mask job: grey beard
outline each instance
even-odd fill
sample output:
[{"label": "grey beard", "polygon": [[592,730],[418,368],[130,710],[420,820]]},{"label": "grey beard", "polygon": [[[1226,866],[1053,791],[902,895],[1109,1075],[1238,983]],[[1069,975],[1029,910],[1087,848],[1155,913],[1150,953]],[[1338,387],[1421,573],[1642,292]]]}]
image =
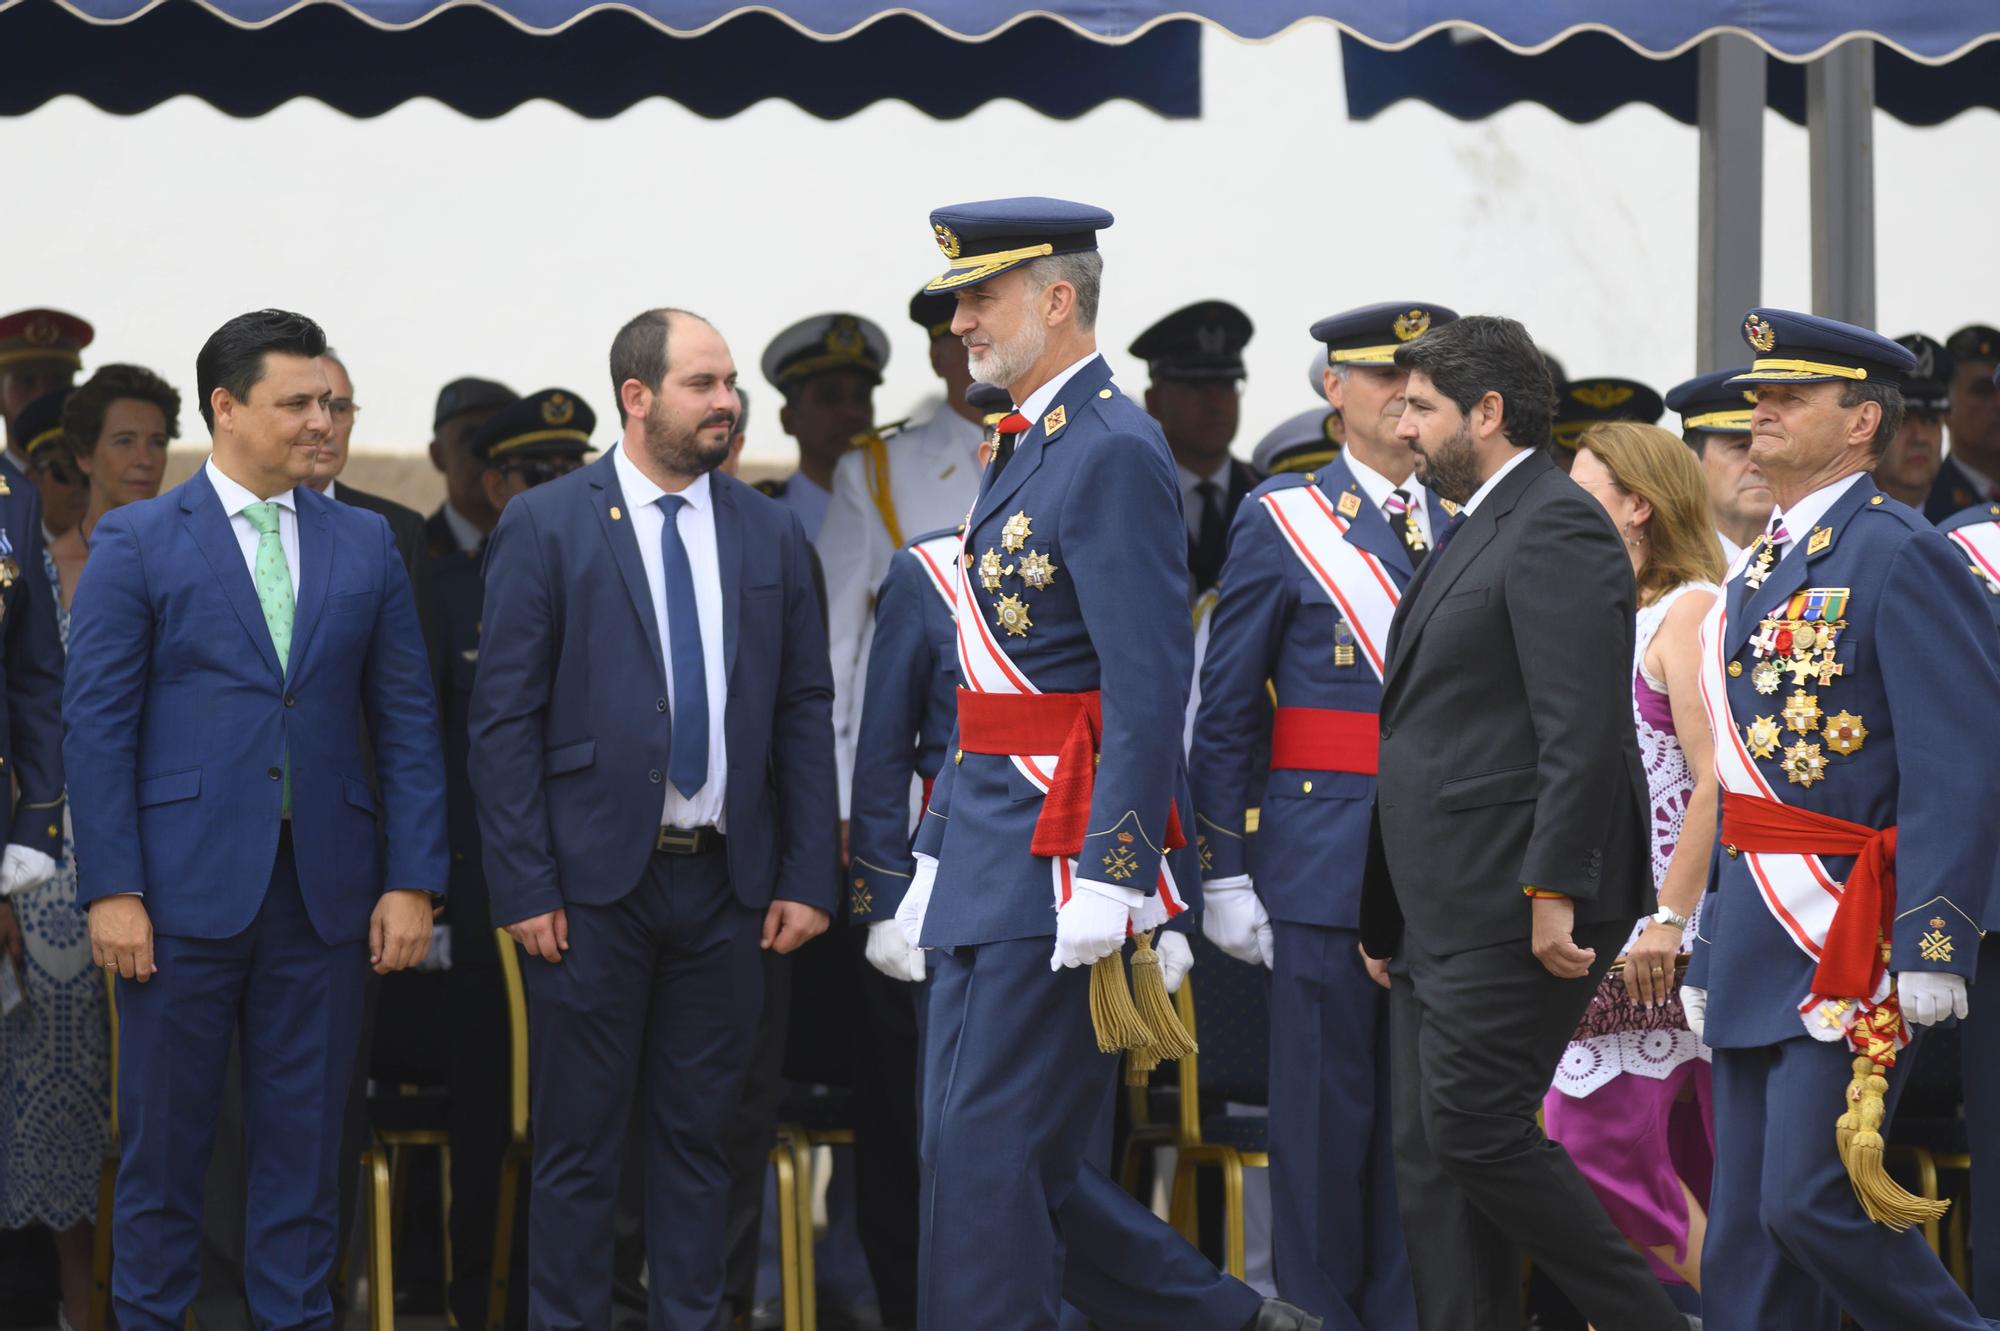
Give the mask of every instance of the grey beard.
[{"label": "grey beard", "polygon": [[968,354],[968,366],[973,381],[1006,388],[1016,382],[1039,360],[1046,348],[1047,331],[1039,325],[1031,325],[1014,343],[1004,346],[996,342],[983,360],[973,360]]}]

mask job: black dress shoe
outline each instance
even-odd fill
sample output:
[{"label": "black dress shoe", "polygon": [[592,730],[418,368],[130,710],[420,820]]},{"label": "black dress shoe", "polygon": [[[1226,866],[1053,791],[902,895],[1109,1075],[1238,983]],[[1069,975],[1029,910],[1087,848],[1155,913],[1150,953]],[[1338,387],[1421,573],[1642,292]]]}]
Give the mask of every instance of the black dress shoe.
[{"label": "black dress shoe", "polygon": [[1323,1322],[1321,1318],[1275,1298],[1266,1298],[1256,1314],[1243,1331],[1323,1331]]}]

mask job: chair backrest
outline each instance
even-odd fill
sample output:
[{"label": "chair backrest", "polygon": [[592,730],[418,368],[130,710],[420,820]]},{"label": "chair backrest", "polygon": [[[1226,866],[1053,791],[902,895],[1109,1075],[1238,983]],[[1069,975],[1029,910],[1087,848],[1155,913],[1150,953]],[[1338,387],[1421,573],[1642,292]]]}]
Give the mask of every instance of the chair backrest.
[{"label": "chair backrest", "polygon": [[1198,1087],[1211,1112],[1219,1112],[1222,1101],[1256,1105],[1268,1104],[1269,1058],[1269,975],[1261,965],[1251,965],[1231,958],[1197,934],[1190,939],[1196,961],[1190,976],[1200,981],[1194,1000],[1199,1023]]},{"label": "chair backrest", "polygon": [[528,1141],[529,1110],[528,1026],[524,984],[516,941],[503,929],[496,929],[496,943],[506,997],[510,1038],[510,1081],[511,1131],[514,1142]]}]

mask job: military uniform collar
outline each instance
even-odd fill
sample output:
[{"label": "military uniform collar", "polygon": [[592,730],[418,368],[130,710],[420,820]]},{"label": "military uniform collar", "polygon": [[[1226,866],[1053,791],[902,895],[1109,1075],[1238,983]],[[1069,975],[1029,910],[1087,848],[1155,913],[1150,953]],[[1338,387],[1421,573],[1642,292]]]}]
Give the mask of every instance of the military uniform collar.
[{"label": "military uniform collar", "polygon": [[1790,510],[1780,509],[1773,516],[1781,520],[1790,543],[1804,542],[1835,503],[1865,474],[1857,471],[1824,486],[1803,497]]},{"label": "military uniform collar", "polygon": [[1099,358],[1094,350],[1058,373],[1034,392],[1019,408],[1020,413],[1031,423],[1041,420],[1048,412],[1067,383],[1077,374]]},{"label": "military uniform collar", "polygon": [[1363,463],[1349,450],[1343,452],[1342,459],[1353,478],[1378,512],[1393,492],[1399,488],[1404,491],[1412,507],[1420,511],[1426,511],[1428,498],[1425,488],[1413,473],[1399,486],[1372,468]]}]

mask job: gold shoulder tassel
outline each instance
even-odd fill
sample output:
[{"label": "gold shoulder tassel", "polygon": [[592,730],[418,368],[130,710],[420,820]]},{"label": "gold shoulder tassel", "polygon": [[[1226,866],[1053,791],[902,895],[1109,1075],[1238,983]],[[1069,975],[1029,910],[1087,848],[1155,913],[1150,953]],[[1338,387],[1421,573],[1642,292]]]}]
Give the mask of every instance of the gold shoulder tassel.
[{"label": "gold shoulder tassel", "polygon": [[1126,982],[1122,948],[1094,963],[1091,969],[1089,999],[1093,1024],[1100,1051],[1107,1053],[1142,1049],[1148,1044],[1148,1031],[1135,1006]]},{"label": "gold shoulder tassel", "polygon": [[1160,956],[1152,947],[1153,932],[1137,934],[1133,965],[1133,992],[1138,1014],[1148,1032],[1147,1051],[1156,1063],[1175,1060],[1197,1052],[1197,1048],[1180,1019],[1166,988]]},{"label": "gold shoulder tassel", "polygon": [[[1906,1191],[1890,1177],[1884,1166],[1885,1145],[1881,1130],[1885,1115],[1886,1078],[1872,1058],[1859,1054],[1852,1060],[1852,1078],[1846,1092],[1847,1108],[1836,1124],[1836,1146],[1857,1198],[1869,1219],[1899,1232],[1943,1217],[1950,1203],[1923,1199]],[[1871,1042],[1892,1051],[1900,1014],[1885,1005],[1870,1012]]]}]

